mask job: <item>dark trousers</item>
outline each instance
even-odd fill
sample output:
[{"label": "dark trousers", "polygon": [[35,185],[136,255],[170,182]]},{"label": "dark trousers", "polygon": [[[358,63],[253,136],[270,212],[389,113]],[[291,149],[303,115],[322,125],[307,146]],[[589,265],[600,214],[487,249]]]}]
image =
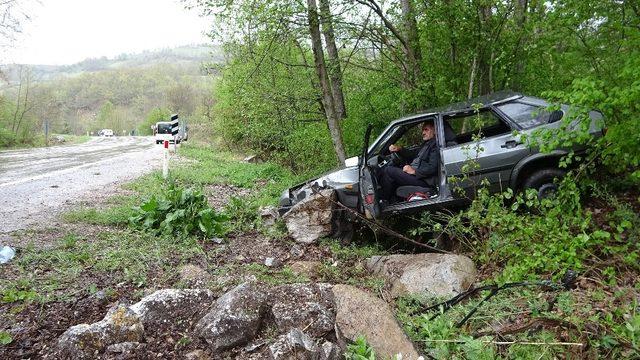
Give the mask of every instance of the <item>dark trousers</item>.
[{"label": "dark trousers", "polygon": [[414,175],[407,174],[400,168],[392,166],[388,166],[383,169],[381,178],[382,194],[382,198],[386,200],[391,200],[395,195],[395,191],[398,187],[407,185],[428,187],[428,184],[424,181],[419,179]]}]

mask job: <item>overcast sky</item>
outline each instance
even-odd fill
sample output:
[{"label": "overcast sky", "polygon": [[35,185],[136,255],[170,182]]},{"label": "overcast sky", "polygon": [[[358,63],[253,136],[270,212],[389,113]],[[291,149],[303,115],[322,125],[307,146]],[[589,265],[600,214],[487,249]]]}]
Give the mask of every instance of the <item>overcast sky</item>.
[{"label": "overcast sky", "polygon": [[27,11],[32,20],[24,23],[22,34],[18,34],[14,49],[5,52],[0,60],[3,63],[46,64],[58,65],[75,63],[90,57],[113,57],[122,53],[135,53],[150,49],[158,49],[180,45],[210,43],[209,39],[204,35],[209,29],[209,20],[199,17],[197,10],[185,10],[178,0],[33,0],[29,5]]}]

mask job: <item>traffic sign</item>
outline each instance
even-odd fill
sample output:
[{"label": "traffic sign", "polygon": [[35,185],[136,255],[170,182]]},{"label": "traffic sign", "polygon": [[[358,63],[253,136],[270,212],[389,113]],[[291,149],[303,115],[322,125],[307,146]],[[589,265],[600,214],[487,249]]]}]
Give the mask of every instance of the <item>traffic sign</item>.
[{"label": "traffic sign", "polygon": [[178,114],[174,114],[172,115],[171,116],[171,132],[173,136],[176,136],[177,135],[179,131],[179,127]]}]

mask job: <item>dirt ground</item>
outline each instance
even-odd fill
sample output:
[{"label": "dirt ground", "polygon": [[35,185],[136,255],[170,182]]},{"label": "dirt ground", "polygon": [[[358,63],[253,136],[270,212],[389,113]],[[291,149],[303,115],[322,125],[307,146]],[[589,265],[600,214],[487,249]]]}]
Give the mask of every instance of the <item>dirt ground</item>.
[{"label": "dirt ground", "polygon": [[[114,277],[110,273],[89,268],[77,277],[71,287],[63,290],[67,301],[40,302],[36,301],[6,303],[0,301],[0,331],[8,331],[14,339],[11,343],[0,347],[0,358],[7,359],[30,358],[49,358],[59,336],[71,326],[83,323],[92,323],[101,320],[109,308],[118,303],[134,303],[141,297],[157,289],[186,286],[178,274],[180,259],[177,254],[174,259],[166,259],[166,264],[176,264],[172,269],[159,269],[157,274],[150,274],[148,284],[142,289]],[[207,270],[211,276],[208,286],[219,295],[244,279],[262,276],[269,281],[273,275],[275,280],[283,267],[296,261],[319,261],[332,258],[329,249],[315,245],[300,245],[289,239],[272,239],[257,231],[230,233],[222,244],[209,241],[202,244],[206,254],[191,260],[190,264]],[[123,230],[113,227],[71,223],[59,219],[55,227],[15,232],[10,235],[19,252],[29,243],[44,252],[66,234],[73,233],[82,238],[91,239],[106,232],[117,233]],[[153,337],[147,337],[144,345],[136,353],[136,358],[173,358],[182,356],[193,350],[207,347],[197,339],[193,339],[171,327],[155,329]],[[212,207],[219,209],[233,196],[242,197],[247,191],[228,185],[208,186],[205,191]],[[9,280],[17,276],[17,270],[10,266],[1,266],[0,272],[3,279]],[[86,289],[92,286],[98,289],[111,289],[108,293],[101,292],[91,293]],[[98,207],[106,203],[107,197],[94,200],[93,205]],[[267,258],[277,259],[271,267],[263,266]],[[111,194],[127,195],[127,191],[121,189]],[[105,354],[103,358],[118,358],[117,354]],[[229,353],[225,357],[236,358],[239,354]]]}]

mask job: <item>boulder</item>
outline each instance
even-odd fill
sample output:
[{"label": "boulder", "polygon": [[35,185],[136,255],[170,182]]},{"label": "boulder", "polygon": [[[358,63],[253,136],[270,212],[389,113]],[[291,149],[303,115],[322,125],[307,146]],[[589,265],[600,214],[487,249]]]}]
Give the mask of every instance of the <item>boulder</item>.
[{"label": "boulder", "polygon": [[264,313],[266,296],[252,283],[246,282],[236,287],[219,298],[214,305],[211,311],[198,322],[195,329],[196,334],[207,342],[212,352],[217,353],[236,346],[243,345],[254,339],[260,327]]},{"label": "boulder", "polygon": [[476,270],[472,260],[465,256],[449,254],[425,253],[421,254],[404,254],[385,256],[373,256],[367,260],[366,267],[375,274],[387,278],[391,284],[391,296],[396,297],[408,294],[426,294],[430,296],[447,297],[452,297],[469,288],[475,280]]},{"label": "boulder", "polygon": [[330,284],[318,283],[320,284],[311,283],[313,284],[290,284],[278,286],[269,291],[269,300],[272,318],[274,320],[279,333],[285,333],[294,328],[304,329],[305,332],[315,338],[319,338],[333,331],[335,319],[335,313]]},{"label": "boulder", "polygon": [[318,239],[332,234],[332,221],[335,199],[336,195],[334,189],[325,189],[309,196],[293,206],[283,217],[289,233],[296,242],[303,243],[315,243]]},{"label": "boulder", "polygon": [[136,313],[123,305],[117,305],[110,309],[104,319],[96,323],[90,325],[86,324],[82,324],[71,327],[60,336],[57,345],[57,352],[61,358],[85,359],[94,358],[96,353],[100,353],[108,346],[119,343],[138,342],[142,340],[144,333],[144,326],[140,321]]},{"label": "boulder", "polygon": [[342,344],[354,342],[361,334],[381,358],[393,358],[398,354],[402,354],[402,360],[417,360],[419,356],[412,343],[407,337],[397,322],[393,313],[386,302],[352,286],[340,284],[333,286],[332,291],[335,299],[336,313],[335,329],[337,338]]},{"label": "boulder", "polygon": [[150,329],[163,324],[178,325],[183,322],[188,322],[204,315],[214,300],[214,295],[210,290],[204,289],[163,289],[145,297],[140,301],[129,308],[135,313],[146,328]]},{"label": "boulder", "polygon": [[321,350],[316,344],[313,339],[299,329],[295,328],[289,331],[286,335],[279,336],[273,344],[269,346],[269,358],[275,360],[320,360]]}]

